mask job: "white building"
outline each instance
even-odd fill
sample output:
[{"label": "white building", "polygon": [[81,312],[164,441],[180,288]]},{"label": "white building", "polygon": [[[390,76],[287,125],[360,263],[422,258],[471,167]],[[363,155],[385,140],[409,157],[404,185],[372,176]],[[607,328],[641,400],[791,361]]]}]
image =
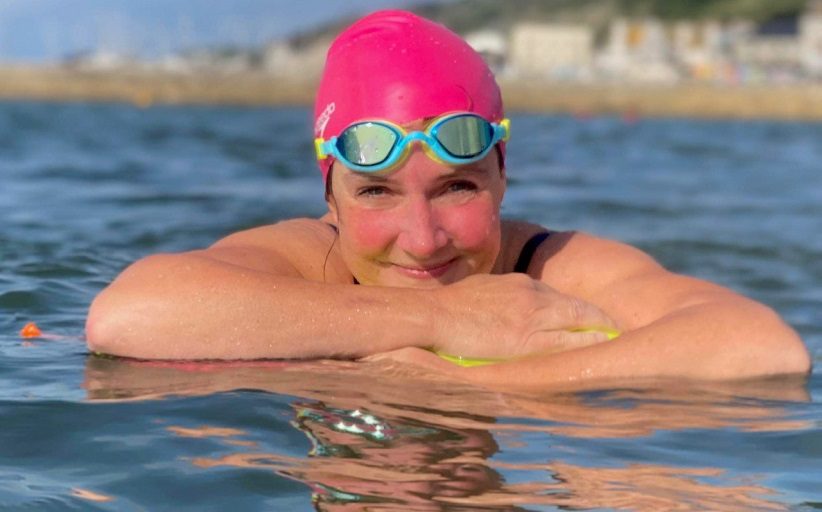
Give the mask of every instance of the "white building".
[{"label": "white building", "polygon": [[490,30],[482,30],[474,32],[465,35],[464,39],[473,49],[480,53],[494,72],[497,73],[505,72],[505,68],[507,63],[508,47],[508,42],[505,36],[498,31]]},{"label": "white building", "polygon": [[695,80],[721,82],[735,82],[739,80],[738,70],[734,63],[733,52],[739,41],[749,39],[755,28],[753,22],[745,21],[719,22],[715,20],[705,21],[681,21],[674,24],[671,29],[671,58],[680,68],[685,76]]},{"label": "white building", "polygon": [[331,43],[330,37],[323,37],[304,42],[288,41],[278,41],[267,45],[263,52],[262,61],[262,68],[267,72],[277,76],[292,78],[314,79],[320,75],[325,62],[326,55]]},{"label": "white building", "polygon": [[528,24],[514,26],[510,38],[508,57],[509,71],[513,74],[524,77],[545,77],[557,79],[582,79],[590,76],[593,59],[594,43],[593,31],[589,26],[560,24]]},{"label": "white building", "polygon": [[[636,21],[620,19],[611,23],[606,45],[596,62],[597,69],[604,77],[622,81],[631,81],[657,83],[674,83],[680,78],[672,58],[672,44],[665,26],[655,18]],[[681,37],[687,40],[688,34],[684,33]]]},{"label": "white building", "polygon": [[800,63],[799,52],[798,18],[783,18],[764,23],[749,38],[744,38],[737,42],[734,53],[737,60],[742,64],[764,69],[789,68],[798,68]]},{"label": "white building", "polygon": [[110,51],[102,50],[98,51],[78,54],[67,58],[63,63],[63,65],[70,68],[88,71],[114,71],[139,67],[139,61],[133,57]]},{"label": "white building", "polygon": [[674,24],[672,28],[672,53],[674,58],[688,67],[709,66],[713,63],[723,59],[725,53],[723,29],[719,23],[714,21],[704,22],[681,21]]},{"label": "white building", "polygon": [[809,75],[818,77],[822,76],[822,0],[816,0],[809,5],[808,9],[799,22],[799,60],[803,68]]}]

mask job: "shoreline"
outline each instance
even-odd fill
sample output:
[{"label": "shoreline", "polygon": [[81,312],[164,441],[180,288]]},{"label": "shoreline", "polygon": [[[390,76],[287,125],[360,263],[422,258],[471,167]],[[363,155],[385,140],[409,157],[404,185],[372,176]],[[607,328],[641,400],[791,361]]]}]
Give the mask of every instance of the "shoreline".
[{"label": "shoreline", "polygon": [[[566,113],[580,116],[617,115],[632,117],[672,117],[822,121],[822,84],[727,86],[706,84],[649,85],[643,84],[565,84],[527,80],[499,79],[507,111]],[[136,106],[202,104],[248,106],[310,106],[313,102],[317,78],[286,78],[260,72],[175,74],[151,71],[90,71],[40,67],[0,67],[0,100],[91,102],[113,102],[130,103]]]}]

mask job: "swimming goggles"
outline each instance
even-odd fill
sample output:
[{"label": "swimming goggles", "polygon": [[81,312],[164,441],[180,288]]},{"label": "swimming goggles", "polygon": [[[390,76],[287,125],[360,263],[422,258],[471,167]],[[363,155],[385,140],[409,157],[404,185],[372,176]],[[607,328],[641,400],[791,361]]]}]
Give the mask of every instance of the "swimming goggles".
[{"label": "swimming goggles", "polygon": [[450,165],[463,165],[482,160],[499,141],[507,141],[510,135],[510,122],[507,118],[495,124],[473,113],[452,113],[434,119],[424,131],[407,132],[400,126],[381,120],[366,120],[351,124],[338,135],[328,140],[320,138],[315,139],[315,148],[318,160],[323,160],[332,156],[354,171],[372,173],[393,169],[404,160],[413,141],[424,142],[424,148],[429,157]]}]

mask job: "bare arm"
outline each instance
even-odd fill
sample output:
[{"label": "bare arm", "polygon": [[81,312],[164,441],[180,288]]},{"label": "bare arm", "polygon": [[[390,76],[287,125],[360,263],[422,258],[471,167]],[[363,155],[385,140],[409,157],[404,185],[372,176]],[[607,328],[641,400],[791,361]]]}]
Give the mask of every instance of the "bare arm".
[{"label": "bare arm", "polygon": [[[798,335],[770,308],[711,283],[668,272],[645,254],[629,246],[584,235],[567,233],[554,237],[553,242],[542,247],[532,266],[532,277],[539,279],[559,292],[597,305],[618,322],[623,332],[616,340],[562,350],[541,351],[501,363],[471,368],[462,368],[433,357],[428,353],[407,349],[380,356],[418,364],[487,386],[535,389],[596,386],[605,381],[667,378],[709,380],[730,380],[788,374],[804,374],[810,370],[810,357]],[[439,293],[448,293],[447,286]]]},{"label": "bare arm", "polygon": [[[373,289],[367,290],[345,285],[316,283],[300,278],[247,269],[213,259],[208,251],[182,254],[152,256],[135,264],[94,301],[87,325],[88,344],[92,350],[129,357],[171,359],[225,359],[355,357],[376,351],[406,346],[422,345],[426,311],[417,305],[425,302],[410,290],[400,296]],[[397,329],[388,330],[380,327],[376,319],[389,316]]]},{"label": "bare arm", "polygon": [[[561,295],[523,276],[475,276],[453,286],[447,296],[428,290],[353,285],[343,263],[329,250],[334,242],[330,229],[316,221],[302,219],[234,235],[202,251],[150,256],[128,267],[92,304],[87,323],[87,339],[90,350],[116,355],[152,359],[239,359],[339,357],[352,358],[407,347],[428,347],[454,354],[471,353],[480,356],[504,357],[547,349],[563,326],[610,324],[610,320],[597,309]],[[590,336],[579,335],[573,338],[585,344]],[[530,335],[536,331],[550,331],[537,336]]]},{"label": "bare arm", "polygon": [[[87,322],[87,337],[90,350],[130,357],[170,359],[245,359],[268,358],[354,357],[385,349],[422,345],[423,333],[429,323],[419,292],[408,290],[401,294],[341,284],[332,264],[330,284],[322,282],[324,260],[333,239],[317,221],[303,220],[283,223],[234,235],[205,250],[150,256],[133,264],[93,301]],[[378,318],[391,318],[397,329],[381,329]]]},{"label": "bare arm", "polygon": [[562,248],[545,261],[538,277],[565,293],[581,297],[601,307],[623,327],[623,334],[613,341],[553,354],[536,354],[504,364],[478,368],[469,372],[472,379],[510,385],[525,384],[539,387],[601,379],[664,377],[717,380],[748,378],[780,374],[807,373],[810,367],[809,355],[798,335],[770,308],[714,284],[668,272],[644,253],[628,246],[580,234],[567,234]]}]

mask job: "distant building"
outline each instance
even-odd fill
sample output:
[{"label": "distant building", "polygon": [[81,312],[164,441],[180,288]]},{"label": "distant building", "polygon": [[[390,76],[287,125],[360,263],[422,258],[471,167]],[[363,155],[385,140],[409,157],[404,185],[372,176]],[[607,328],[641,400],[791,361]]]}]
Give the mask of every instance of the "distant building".
[{"label": "distant building", "polygon": [[672,28],[672,56],[677,63],[690,72],[692,76],[710,72],[715,65],[723,59],[723,42],[721,26],[715,22],[702,23],[690,21],[681,21],[674,24]]},{"label": "distant building", "polygon": [[822,77],[822,0],[815,0],[809,4],[807,11],[800,20],[799,27],[799,60],[803,68],[809,75],[817,77]]},{"label": "distant building", "polygon": [[508,46],[508,42],[505,36],[499,32],[494,30],[481,30],[465,35],[465,41],[475,50],[481,54],[491,68],[496,73],[504,73],[507,65]]},{"label": "distant building", "polygon": [[793,80],[797,78],[800,69],[799,46],[799,18],[795,16],[784,16],[766,22],[759,26],[748,38],[744,38],[737,42],[734,52],[735,59],[743,66],[769,79],[779,78]]},{"label": "distant building", "polygon": [[256,66],[256,59],[252,51],[238,49],[226,48],[224,49],[198,49],[184,52],[172,59],[161,61],[158,65],[162,68],[170,69],[180,73],[191,72],[226,74],[242,73],[253,70]]},{"label": "distant building", "polygon": [[91,52],[85,52],[70,56],[63,60],[63,66],[68,68],[86,71],[114,71],[138,67],[140,64],[138,60],[130,56],[123,55],[116,52],[101,50]]},{"label": "distant building", "polygon": [[704,21],[679,21],[672,26],[672,38],[671,59],[680,69],[684,78],[699,81],[707,81],[725,83],[736,83],[740,81],[738,69],[733,58],[733,49],[739,41],[750,37],[755,28],[753,22],[745,21],[719,22],[714,19]]},{"label": "distant building", "polygon": [[277,76],[313,80],[320,76],[325,60],[327,52],[332,40],[330,36],[308,37],[304,39],[294,39],[283,41],[278,41],[267,45],[263,51],[262,60],[262,70]]},{"label": "distant building", "polygon": [[[597,70],[602,77],[620,81],[631,81],[657,83],[672,83],[679,80],[679,73],[672,59],[672,43],[669,36],[669,32],[659,20],[649,18],[644,20],[630,21],[622,19],[611,22],[607,42],[603,50],[598,56],[596,64]],[[687,33],[682,38],[688,38]]]},{"label": "distant building", "polygon": [[594,43],[593,30],[587,26],[563,24],[528,24],[515,25],[510,37],[508,60],[509,71],[513,74],[524,77],[548,77],[556,79],[565,79],[576,80],[590,77],[591,68],[593,60]]}]

